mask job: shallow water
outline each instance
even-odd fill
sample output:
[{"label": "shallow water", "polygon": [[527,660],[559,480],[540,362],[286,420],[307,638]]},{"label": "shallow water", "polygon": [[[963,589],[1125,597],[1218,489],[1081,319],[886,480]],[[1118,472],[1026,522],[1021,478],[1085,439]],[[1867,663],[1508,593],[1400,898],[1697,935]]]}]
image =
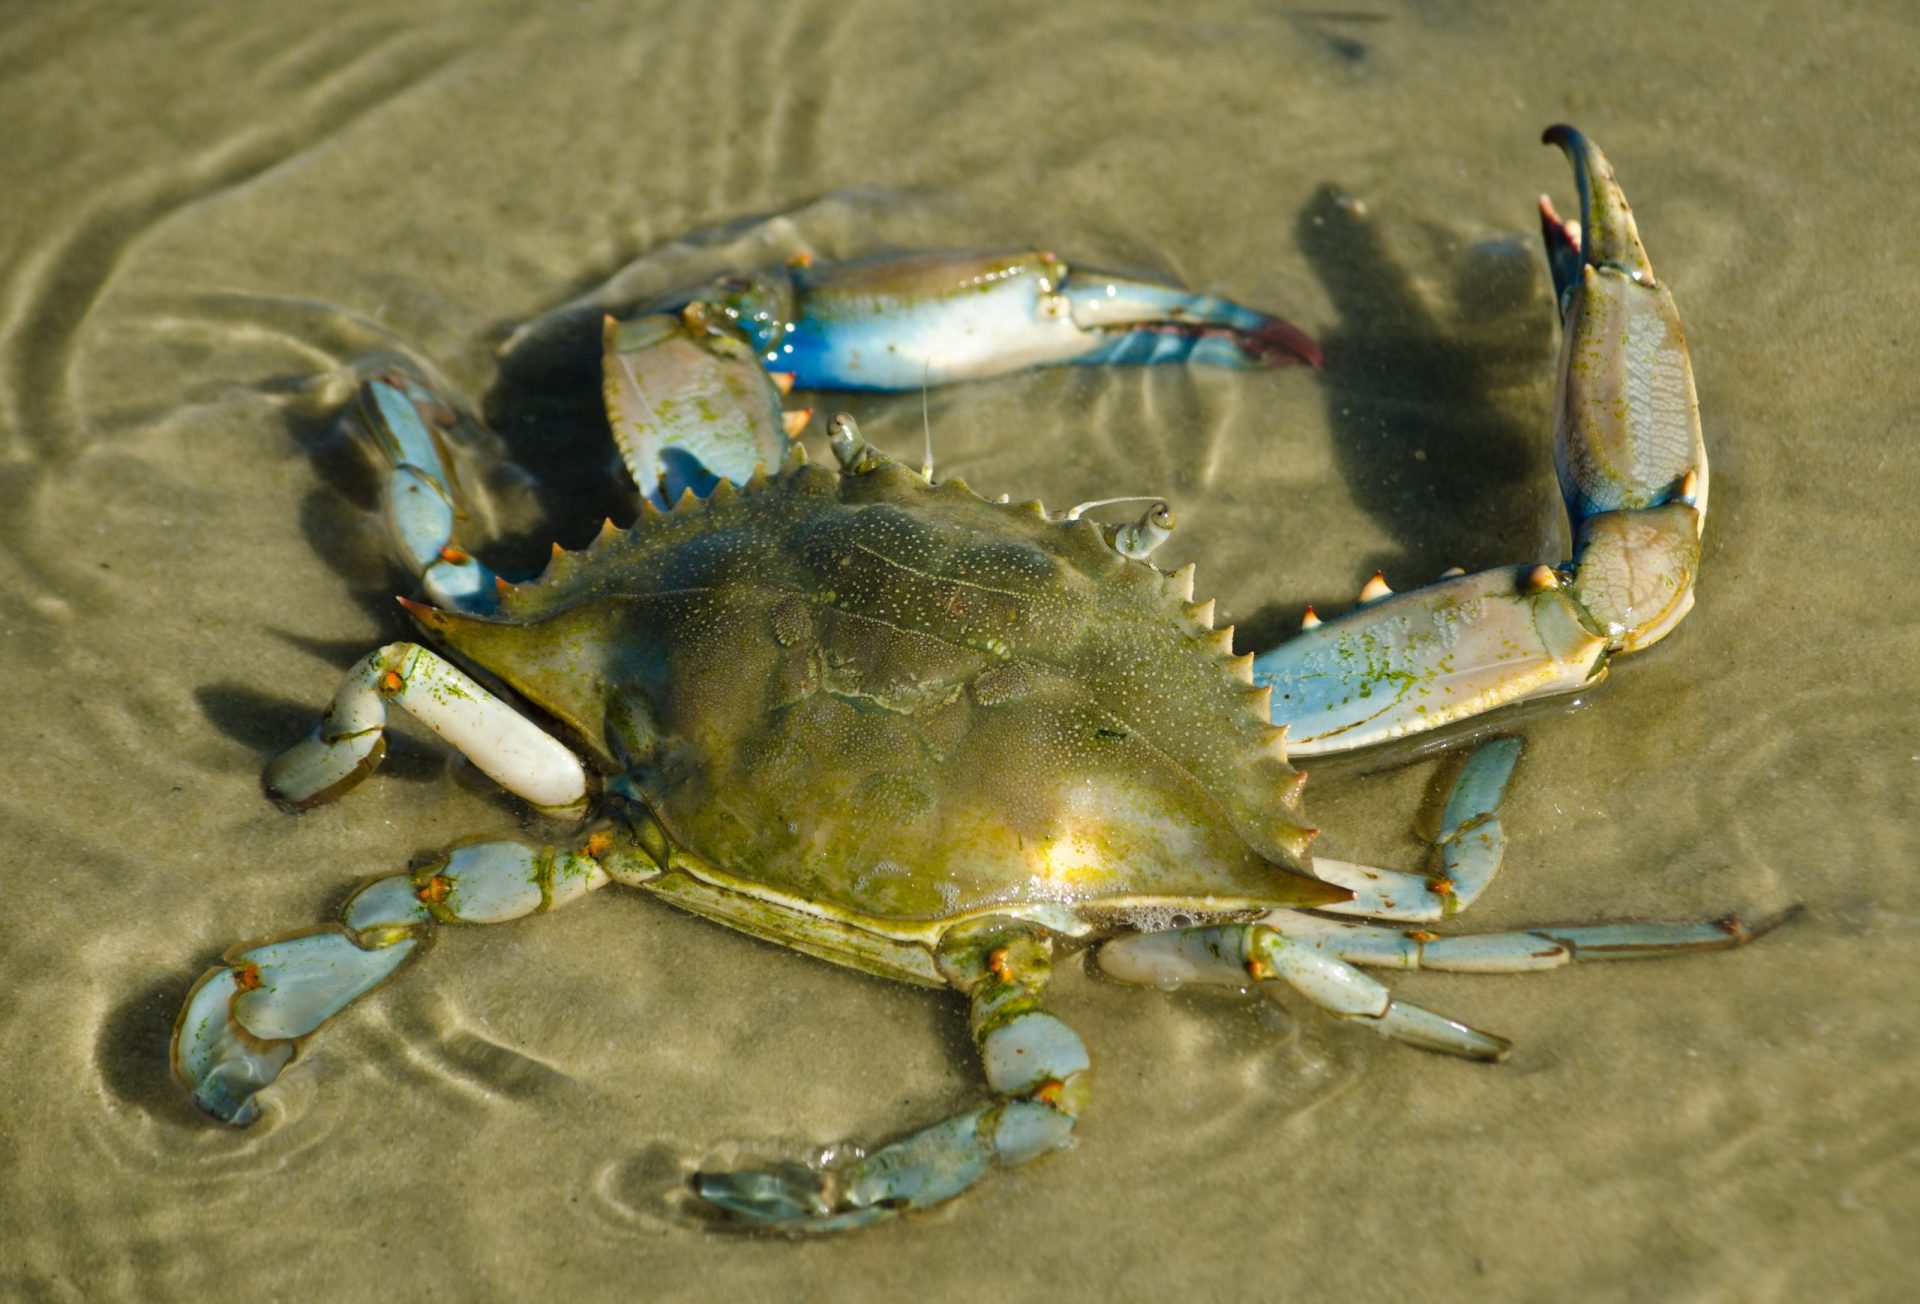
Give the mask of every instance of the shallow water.
[{"label": "shallow water", "polygon": [[[974,6],[953,17],[902,4],[395,6],[339,0],[322,26],[309,6],[47,6],[0,28],[0,162],[0,670],[13,687],[0,813],[14,868],[0,1016],[0,1292],[25,1298],[513,1296],[548,1287],[601,1295],[1077,1294],[1428,1298],[1910,1298],[1918,1277],[1905,1234],[1920,1208],[1913,883],[1920,856],[1920,595],[1902,549],[1920,491],[1913,311],[1920,247],[1904,233],[1920,99],[1908,6],[1581,7],[1578,20],[1418,0],[1342,12],[1249,5]],[[593,441],[540,442],[541,395],[494,376],[507,334],[644,255],[663,276],[707,255],[674,239],[740,222],[728,253],[798,236],[825,250],[1036,242],[1093,264],[1146,267],[1286,313],[1326,343],[1327,373],[1049,372],[932,396],[939,463],[982,489],[1066,502],[1126,491],[1168,493],[1183,522],[1163,561],[1189,560],[1252,645],[1289,633],[1304,602],[1338,610],[1376,565],[1404,588],[1441,569],[1556,556],[1558,521],[1545,435],[1553,329],[1531,198],[1571,187],[1538,130],[1565,118],[1608,149],[1689,325],[1715,475],[1699,609],[1670,640],[1623,665],[1592,708],[1535,719],[1507,822],[1515,845],[1475,925],[1808,908],[1805,917],[1743,953],[1510,978],[1410,976],[1395,990],[1518,1040],[1497,1070],[1389,1046],[1290,1006],[1129,990],[1064,973],[1054,1001],[1098,1057],[1098,1094],[1074,1152],[1006,1174],[946,1210],[826,1244],[715,1239],[674,1221],[669,1192],[701,1158],[884,1137],[958,1107],[976,1088],[957,1006],[779,952],[629,894],[510,928],[445,931],[428,960],[328,1029],[244,1134],[200,1120],[168,1081],[164,1046],[180,997],[226,945],[325,920],[350,884],[462,835],[514,830],[523,812],[426,744],[405,744],[350,801],[291,818],[260,797],[261,764],[306,729],[347,663],[403,629],[363,508],[367,481],[303,412],[300,381],[375,347],[434,358],[543,473]],[[1427,767],[1316,782],[1312,808],[1336,851],[1409,865]],[[882,446],[918,451],[919,403],[871,400],[854,407]],[[596,501],[554,529],[576,545],[599,519]]]}]

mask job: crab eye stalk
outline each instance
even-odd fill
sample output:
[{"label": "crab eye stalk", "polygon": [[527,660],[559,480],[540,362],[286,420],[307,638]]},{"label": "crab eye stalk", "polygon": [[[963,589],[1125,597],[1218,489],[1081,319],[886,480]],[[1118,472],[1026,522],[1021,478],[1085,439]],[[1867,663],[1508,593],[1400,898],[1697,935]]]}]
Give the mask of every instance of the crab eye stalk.
[{"label": "crab eye stalk", "polygon": [[1157,499],[1136,522],[1106,527],[1109,544],[1124,557],[1144,561],[1170,536],[1175,524],[1175,517],[1168,503]]},{"label": "crab eye stalk", "polygon": [[850,414],[842,412],[833,417],[829,424],[829,441],[831,450],[845,473],[858,475],[872,471],[886,459],[863,439],[856,422]]}]

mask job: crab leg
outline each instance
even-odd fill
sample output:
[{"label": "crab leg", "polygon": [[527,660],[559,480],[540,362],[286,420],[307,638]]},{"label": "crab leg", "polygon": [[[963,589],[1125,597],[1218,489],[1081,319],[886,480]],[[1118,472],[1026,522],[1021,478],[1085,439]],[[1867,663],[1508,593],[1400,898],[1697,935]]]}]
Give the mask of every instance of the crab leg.
[{"label": "crab leg", "polygon": [[1013,925],[972,931],[963,939],[943,944],[939,962],[951,982],[969,996],[973,1034],[995,1101],[889,1144],[840,1169],[824,1171],[795,1165],[695,1175],[692,1187],[703,1200],[744,1228],[790,1234],[840,1231],[877,1222],[907,1210],[930,1207],[962,1193],[993,1167],[1020,1164],[1068,1144],[1090,1088],[1090,1060],[1080,1038],[1060,1020],[1038,1008],[1051,968],[1051,943],[1045,934]]},{"label": "crab leg", "polygon": [[1073,270],[1050,253],[944,253],[821,265],[804,258],[748,276],[728,278],[690,296],[725,311],[772,372],[790,374],[801,388],[905,390],[1005,374],[1029,367],[1062,363],[1133,364],[1191,361],[1239,368],[1322,361],[1318,347],[1294,325],[1256,310],[1173,286],[1090,270]]},{"label": "crab leg", "polygon": [[1496,811],[1521,750],[1518,738],[1499,738],[1482,745],[1470,755],[1453,783],[1434,842],[1441,862],[1438,872],[1426,876],[1314,856],[1314,875],[1352,890],[1353,900],[1322,907],[1328,912],[1410,922],[1438,921],[1468,908],[1487,887],[1500,868],[1505,849],[1504,830]]},{"label": "crab leg", "polygon": [[1740,947],[1790,917],[1792,911],[1751,925],[1735,917],[1712,921],[1602,924],[1444,937],[1371,925],[1348,923],[1277,910],[1258,923],[1208,926],[1119,937],[1103,945],[1098,956],[1101,971],[1122,981],[1168,988],[1191,982],[1236,986],[1280,980],[1339,1018],[1360,1023],[1384,1036],[1422,1048],[1472,1059],[1495,1061],[1505,1058],[1512,1043],[1429,1010],[1394,999],[1383,985],[1360,972],[1354,965],[1483,973],[1520,973],[1556,968],[1577,961],[1636,959]]},{"label": "crab leg", "polygon": [[1563,307],[1564,335],[1557,385],[1555,452],[1562,493],[1575,528],[1574,558],[1567,564],[1510,567],[1457,577],[1395,596],[1378,574],[1362,591],[1360,605],[1337,620],[1321,622],[1310,611],[1299,636],[1255,658],[1255,680],[1273,686],[1273,721],[1290,727],[1289,751],[1300,757],[1346,750],[1401,737],[1532,698],[1574,691],[1604,675],[1611,655],[1649,646],[1670,631],[1691,608],[1709,472],[1683,333],[1669,290],[1655,279],[1614,173],[1599,149],[1571,127],[1555,126],[1544,136],[1570,157],[1581,197],[1581,223],[1564,223],[1542,199],[1549,262]]},{"label": "crab leg", "polygon": [[1734,915],[1711,921],[1617,923],[1444,936],[1377,925],[1331,920],[1291,911],[1273,911],[1261,921],[1283,936],[1353,964],[1390,968],[1482,973],[1515,973],[1558,968],[1574,962],[1648,958],[1687,952],[1720,950],[1743,946],[1786,920],[1785,914],[1750,923]]},{"label": "crab leg", "polygon": [[1157,933],[1125,935],[1105,943],[1098,952],[1100,971],[1120,981],[1169,988],[1190,982],[1246,987],[1252,983],[1282,981],[1339,1019],[1359,1022],[1384,1036],[1429,1049],[1473,1059],[1498,1060],[1506,1055],[1511,1043],[1418,1006],[1394,1000],[1384,986],[1345,961],[1314,946],[1297,942],[1266,923],[1200,926]]},{"label": "crab leg", "polygon": [[357,998],[379,986],[426,943],[435,922],[494,923],[560,908],[611,881],[642,882],[656,872],[650,860],[615,846],[611,834],[596,831],[576,849],[535,848],[517,841],[489,841],[457,848],[427,866],[367,883],[348,900],[339,923],[273,940],[236,946],[195,984],[178,1016],[171,1051],[174,1074],[202,1109],[225,1122],[244,1126],[258,1117],[257,1093],[272,1083],[294,1057],[301,1041]]},{"label": "crab leg", "polygon": [[418,578],[422,591],[438,606],[474,614],[490,614],[496,607],[496,575],[457,543],[457,522],[469,515],[460,494],[449,451],[457,422],[456,415],[416,378],[391,369],[365,379],[359,389],[356,410],[358,422],[388,466],[389,476],[383,490],[381,514],[396,556]]},{"label": "crab leg", "polygon": [[585,809],[588,787],[585,768],[570,750],[434,652],[413,643],[387,644],[352,666],[313,734],[272,761],[264,777],[269,794],[287,806],[303,807],[335,798],[377,767],[384,754],[388,704],[398,706],[435,731],[502,786],[549,813],[576,814]]}]

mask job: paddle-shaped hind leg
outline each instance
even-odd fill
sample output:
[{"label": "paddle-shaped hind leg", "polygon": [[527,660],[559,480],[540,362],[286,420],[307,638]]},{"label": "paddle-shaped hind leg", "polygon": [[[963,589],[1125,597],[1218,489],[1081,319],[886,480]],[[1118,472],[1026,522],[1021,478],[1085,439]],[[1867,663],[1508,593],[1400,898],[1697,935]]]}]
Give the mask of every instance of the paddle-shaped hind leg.
[{"label": "paddle-shaped hind leg", "polygon": [[653,875],[652,862],[619,848],[607,832],[595,832],[574,849],[537,848],[517,841],[488,841],[461,847],[418,869],[376,880],[353,894],[338,923],[277,939],[236,946],[193,987],[176,1022],[171,1055],[175,1075],[202,1110],[225,1122],[245,1126],[258,1116],[256,1097],[293,1060],[300,1042],[350,1003],[380,985],[426,944],[435,923],[497,923],[559,908],[612,881],[640,882]]},{"label": "paddle-shaped hind leg", "polygon": [[939,964],[951,983],[970,997],[972,1033],[995,1101],[891,1143],[842,1168],[824,1171],[797,1165],[696,1174],[693,1190],[723,1217],[747,1229],[794,1234],[843,1231],[944,1202],[968,1189],[993,1167],[1020,1164],[1067,1144],[1089,1091],[1090,1060],[1080,1038],[1060,1020],[1038,1008],[1051,968],[1052,943],[1044,934],[1013,925],[973,929],[943,944]]}]

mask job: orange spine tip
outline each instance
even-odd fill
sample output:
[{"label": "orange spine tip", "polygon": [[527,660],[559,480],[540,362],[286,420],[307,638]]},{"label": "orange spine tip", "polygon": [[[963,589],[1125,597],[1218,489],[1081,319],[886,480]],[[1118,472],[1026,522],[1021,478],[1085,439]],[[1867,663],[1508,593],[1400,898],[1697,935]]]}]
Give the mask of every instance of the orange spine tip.
[{"label": "orange spine tip", "polygon": [[783,413],[781,418],[784,431],[789,438],[797,438],[807,427],[813,414],[813,409],[809,407]]},{"label": "orange spine tip", "polygon": [[1466,574],[1465,569],[1459,566],[1451,566],[1440,574],[1439,578],[1443,580],[1460,577]]},{"label": "orange spine tip", "polygon": [[503,595],[507,595],[513,593],[513,585],[503,577],[497,575],[495,579],[496,593]]},{"label": "orange spine tip", "polygon": [[1359,592],[1359,602],[1369,602],[1388,596],[1393,592],[1386,582],[1382,571],[1377,570]]},{"label": "orange spine tip", "polygon": [[768,376],[778,391],[783,397],[791,393],[795,385],[796,379],[796,374],[792,372],[778,371],[768,371]]},{"label": "orange spine tip", "polygon": [[1318,616],[1313,606],[1309,604],[1305,609],[1301,622],[1302,631],[1316,629],[1324,623]]},{"label": "orange spine tip", "polygon": [[1523,589],[1528,595],[1559,588],[1558,576],[1550,566],[1542,564],[1532,568],[1523,579]]}]

